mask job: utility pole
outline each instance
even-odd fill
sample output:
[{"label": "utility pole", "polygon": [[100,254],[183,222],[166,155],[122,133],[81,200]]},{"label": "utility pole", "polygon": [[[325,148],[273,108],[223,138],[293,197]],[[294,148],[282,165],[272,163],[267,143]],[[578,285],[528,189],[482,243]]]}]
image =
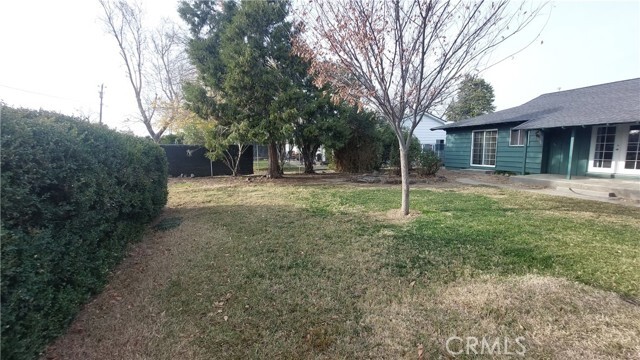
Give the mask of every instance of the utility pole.
[{"label": "utility pole", "polygon": [[102,124],[102,116],[103,110],[102,112],[103,106],[103,100],[104,88],[104,84],[101,84],[100,86],[100,90],[99,94],[100,98],[100,106],[99,119],[99,123]]}]

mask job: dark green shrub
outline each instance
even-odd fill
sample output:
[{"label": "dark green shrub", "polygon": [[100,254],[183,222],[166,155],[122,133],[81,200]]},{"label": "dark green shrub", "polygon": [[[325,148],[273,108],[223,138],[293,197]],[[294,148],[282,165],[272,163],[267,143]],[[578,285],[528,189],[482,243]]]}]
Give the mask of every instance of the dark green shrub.
[{"label": "dark green shrub", "polygon": [[380,127],[385,125],[375,118],[375,114],[366,111],[360,112],[354,110],[343,115],[349,129],[349,133],[347,141],[340,148],[333,148],[333,158],[332,165],[338,172],[359,173],[380,169],[381,164]]},{"label": "dark green shrub", "polygon": [[139,240],[146,224],[159,214],[167,199],[167,164],[164,150],[149,141],[118,133],[101,126],[89,124],[60,114],[3,107],[1,111],[1,210],[2,262],[1,267],[2,359],[34,359],[47,343],[63,332],[84,302],[102,288],[110,271],[121,259],[128,243]]},{"label": "dark green shrub", "polygon": [[387,167],[391,166],[393,156],[397,157],[398,165],[399,167],[399,148],[398,141],[396,135],[394,131],[388,123],[382,122],[378,128],[378,134],[380,150],[380,160],[382,165]]},{"label": "dark green shrub", "polygon": [[[393,133],[393,139],[389,154],[388,166],[395,169],[397,174],[400,175],[400,166],[401,166],[399,145],[397,138]],[[415,164],[419,163],[419,158],[422,152],[422,147],[419,140],[416,136],[413,136],[409,147],[408,156],[408,161],[411,169],[413,169]],[[406,135],[409,133],[405,133],[405,137]]]},{"label": "dark green shrub", "polygon": [[[384,165],[390,167],[399,174],[400,165],[399,146],[395,132],[388,123],[375,117],[375,114],[369,112],[355,113],[345,117],[350,130],[348,139],[342,147],[333,149],[332,169],[342,172],[359,173],[379,170]],[[410,165],[415,164],[421,151],[421,146],[418,138],[413,136],[408,155]]]},{"label": "dark green shrub", "polygon": [[442,164],[441,160],[436,153],[432,150],[425,150],[419,154],[417,159],[418,165],[417,171],[419,176],[432,176],[436,174],[440,168]]}]

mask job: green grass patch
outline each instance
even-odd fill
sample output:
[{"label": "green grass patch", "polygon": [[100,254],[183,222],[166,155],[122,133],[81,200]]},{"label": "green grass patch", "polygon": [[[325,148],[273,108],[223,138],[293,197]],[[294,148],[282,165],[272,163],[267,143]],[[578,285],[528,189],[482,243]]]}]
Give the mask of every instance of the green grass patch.
[{"label": "green grass patch", "polygon": [[[398,232],[386,258],[387,264],[397,275],[415,277],[424,276],[441,281],[452,281],[463,275],[499,274],[503,275],[532,273],[563,277],[632,297],[640,298],[640,247],[638,242],[640,211],[636,208],[570,199],[519,193],[513,191],[488,189],[489,195],[448,191],[413,190],[411,194],[411,207],[422,213],[421,217]],[[337,208],[349,208],[362,213],[385,211],[399,207],[400,191],[387,189],[336,189],[314,192],[311,203],[331,204]]]},{"label": "green grass patch", "polygon": [[[288,173],[291,172],[300,172],[300,173],[304,172],[304,165],[300,164],[301,163],[294,161],[286,162],[284,165],[283,171]],[[258,173],[267,171],[269,167],[269,163],[268,160],[255,160],[253,164],[254,173]]]}]

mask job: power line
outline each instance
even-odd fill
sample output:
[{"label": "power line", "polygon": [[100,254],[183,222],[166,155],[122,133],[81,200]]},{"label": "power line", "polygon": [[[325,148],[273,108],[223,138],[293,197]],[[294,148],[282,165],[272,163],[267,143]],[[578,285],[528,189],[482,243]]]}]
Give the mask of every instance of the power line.
[{"label": "power line", "polygon": [[76,99],[72,99],[43,93],[30,90],[23,89],[10,86],[6,85],[0,84],[0,87],[2,87],[18,91],[32,94],[46,97],[53,98],[70,101],[78,103],[83,103],[83,101],[80,101]]}]

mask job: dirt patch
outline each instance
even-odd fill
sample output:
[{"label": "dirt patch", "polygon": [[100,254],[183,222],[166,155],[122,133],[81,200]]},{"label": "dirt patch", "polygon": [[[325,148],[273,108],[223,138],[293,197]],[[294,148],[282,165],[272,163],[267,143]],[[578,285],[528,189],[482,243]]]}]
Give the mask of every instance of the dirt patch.
[{"label": "dirt patch", "polygon": [[[373,184],[401,184],[402,180],[400,176],[384,174],[362,174],[351,176],[346,180],[354,183]],[[427,177],[419,177],[412,174],[409,179],[409,184],[435,184],[447,182],[447,178],[443,176],[439,175]]]},{"label": "dirt patch", "polygon": [[510,175],[493,174],[488,174],[474,171],[454,170],[441,169],[437,174],[445,177],[450,181],[456,181],[459,179],[467,179],[484,184],[502,187],[508,187],[516,189],[541,189],[545,186],[534,185],[516,182],[513,182]]},{"label": "dirt patch", "polygon": [[401,225],[409,223],[418,218],[421,214],[420,212],[412,209],[406,217],[399,209],[392,209],[385,212],[377,212],[369,213],[367,214],[376,220],[387,222],[392,224]]},{"label": "dirt patch", "polygon": [[[263,175],[253,175],[236,177],[226,176],[191,178],[169,178],[169,184],[194,184],[213,188],[229,186],[244,186],[257,184],[264,185],[264,184],[301,186],[310,185],[346,185],[370,187],[385,187],[401,185],[401,177],[385,172],[378,172],[362,174],[337,173],[329,171],[312,174],[285,174],[283,178],[275,179],[268,178]],[[467,187],[473,184],[460,184],[456,179],[471,179],[488,185],[507,186],[516,189],[524,189],[541,188],[538,186],[534,186],[512,182],[509,176],[503,175],[484,174],[467,171],[440,169],[436,176],[426,177],[419,177],[414,174],[410,174],[410,184],[417,188],[454,188]]]},{"label": "dirt patch", "polygon": [[286,174],[281,178],[275,179],[269,178],[264,175],[253,175],[233,177],[229,176],[201,177],[191,178],[181,178],[177,177],[169,179],[169,184],[195,184],[213,187],[236,186],[244,186],[257,184],[292,185],[300,186],[301,185],[318,185],[343,183],[347,182],[350,174],[327,172],[313,174]]}]

